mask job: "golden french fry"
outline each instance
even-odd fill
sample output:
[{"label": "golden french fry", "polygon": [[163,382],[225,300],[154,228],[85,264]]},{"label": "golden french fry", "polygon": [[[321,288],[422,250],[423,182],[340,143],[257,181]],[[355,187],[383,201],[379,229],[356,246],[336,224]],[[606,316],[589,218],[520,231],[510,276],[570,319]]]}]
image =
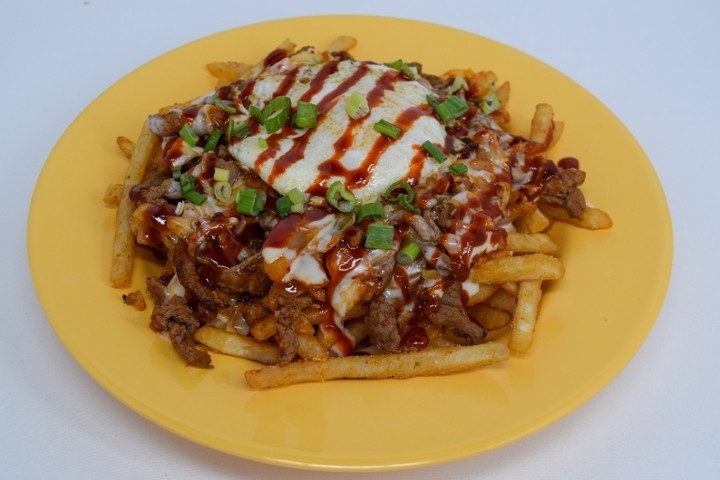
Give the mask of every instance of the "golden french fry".
[{"label": "golden french fry", "polygon": [[564,274],[564,268],[562,264],[557,258],[545,254],[538,253],[518,256],[506,256],[489,259],[475,266],[471,271],[470,279],[475,282],[483,284],[493,284],[516,281],[539,280],[556,280],[562,278]]},{"label": "golden french fry", "polygon": [[538,280],[520,282],[517,305],[514,313],[511,333],[508,346],[514,353],[525,353],[531,346],[534,334],[538,313],[539,302],[542,294],[541,289],[541,285],[542,281]]},{"label": "golden french fry", "polygon": [[303,361],[289,364],[282,367],[270,366],[245,372],[246,383],[252,388],[262,389],[306,382],[317,382],[342,378],[361,379],[406,378],[418,376],[441,375],[464,371],[502,361],[508,359],[508,349],[500,343],[490,342],[468,347],[460,346],[435,348],[412,352],[396,354],[355,356],[330,358],[325,361]]},{"label": "golden french fry", "polygon": [[351,36],[341,35],[336,38],[329,46],[327,49],[328,52],[333,52],[348,51],[356,46],[357,42],[356,38]]},{"label": "golden french fry", "polygon": [[527,234],[510,232],[507,237],[507,246],[508,250],[518,253],[539,253],[554,254],[558,252],[559,248],[548,235],[541,233]]},{"label": "golden french fry", "polygon": [[106,188],[103,198],[103,202],[110,206],[118,206],[119,202],[122,195],[123,188],[123,184],[109,184]]},{"label": "golden french fry", "polygon": [[507,291],[503,289],[498,289],[492,296],[485,301],[485,304],[498,309],[511,313],[515,310],[517,298],[517,292],[513,293]]},{"label": "golden french fry", "polygon": [[203,326],[195,332],[194,339],[198,342],[217,352],[248,359],[268,364],[274,364],[278,363],[280,354],[277,346],[259,341],[251,337],[230,332],[209,326]]},{"label": "golden french fry", "polygon": [[503,310],[484,304],[478,304],[468,308],[468,315],[477,323],[487,330],[496,330],[504,327],[510,322],[512,318],[511,314]]},{"label": "golden french fry", "polygon": [[118,206],[116,218],[116,227],[113,244],[111,271],[111,285],[115,288],[126,288],[131,284],[134,253],[134,234],[131,222],[131,218],[134,207],[134,203],[129,199],[129,191],[131,187],[141,182],[145,175],[148,165],[153,158],[159,145],[159,139],[149,129],[146,121],[140,134],[129,163],[123,187],[123,191]]},{"label": "golden french fry", "polygon": [[497,81],[497,78],[493,71],[480,71],[472,74],[467,80],[470,92],[479,98],[484,98],[490,93]]},{"label": "golden french fry", "polygon": [[[241,79],[249,79],[257,77],[265,68],[265,63],[264,59],[259,62],[251,67],[246,72],[242,74]],[[276,51],[281,50],[285,52],[286,55],[291,55],[294,51],[297,45],[288,39],[286,39],[274,50]]]},{"label": "golden french fry", "polygon": [[539,233],[547,229],[550,225],[550,220],[536,207],[535,210],[529,215],[516,219],[515,223],[517,230],[521,233]]},{"label": "golden french fry", "polygon": [[470,283],[472,284],[467,286],[465,285],[462,286],[467,290],[470,295],[467,302],[468,306],[483,302],[488,298],[493,295],[498,288],[498,285],[482,284]]},{"label": "golden french fry", "polygon": [[124,294],[122,297],[124,303],[131,306],[139,311],[144,311],[146,308],[146,302],[142,291],[138,290],[128,294]]},{"label": "golden french fry", "polygon": [[495,90],[497,98],[502,106],[506,106],[509,102],[510,90],[510,83],[506,81],[502,84]]},{"label": "golden french fry", "polygon": [[553,110],[551,106],[547,104],[538,104],[531,122],[531,129],[529,137],[529,140],[543,146],[546,150],[552,142],[554,129]]},{"label": "golden french fry", "polygon": [[585,207],[582,218],[578,219],[571,217],[565,208],[558,206],[549,205],[540,201],[539,207],[545,215],[549,216],[558,220],[573,224],[585,228],[593,230],[610,228],[613,224],[610,216],[602,210],[588,206]]},{"label": "golden french fry", "polygon": [[246,72],[252,68],[252,65],[239,62],[227,61],[225,62],[212,62],[206,65],[208,72],[217,79],[217,85],[218,87],[230,84],[240,79]]},{"label": "golden french fry", "polygon": [[553,137],[550,145],[548,148],[548,150],[555,146],[561,137],[564,130],[564,122],[560,121],[554,121]]},{"label": "golden french fry", "polygon": [[251,326],[250,331],[253,337],[259,340],[266,340],[274,336],[277,332],[277,326],[272,315],[269,315]]},{"label": "golden french fry", "polygon": [[297,334],[298,342],[298,347],[297,352],[300,357],[306,360],[320,361],[327,360],[328,356],[328,352],[314,336],[306,334]]},{"label": "golden french fry", "polygon": [[126,137],[122,136],[117,136],[116,142],[119,148],[127,159],[131,158],[135,147],[135,143],[131,140]]}]

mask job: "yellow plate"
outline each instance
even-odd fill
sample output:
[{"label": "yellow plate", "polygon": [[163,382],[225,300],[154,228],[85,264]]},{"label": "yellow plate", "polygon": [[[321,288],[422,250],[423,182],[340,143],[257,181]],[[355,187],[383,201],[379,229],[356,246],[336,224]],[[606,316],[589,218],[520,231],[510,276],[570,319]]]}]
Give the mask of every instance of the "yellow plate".
[{"label": "yellow plate", "polygon": [[[262,462],[308,469],[345,470],[388,470],[434,464],[484,452],[530,434],[572,411],[596,393],[624,367],[647,336],[661,307],[669,278],[672,253],[671,225],[664,194],[649,161],[635,140],[614,115],[580,86],[543,63],[503,45],[476,35],[440,26],[399,19],[349,16],[325,16],[282,20],[239,28],[191,43],[155,59],[116,83],[86,108],[57,143],[38,180],[29,217],[28,244],[32,274],[41,303],[56,332],[74,357],[103,387],[139,414],[182,436],[215,449]],[[546,288],[535,344],[528,355],[491,368],[446,377],[377,381],[343,381],[302,385],[255,393],[244,386],[243,373],[252,363],[214,354],[215,369],[206,371],[185,367],[171,347],[148,329],[149,311],[137,312],[121,302],[121,292],[109,287],[109,264],[115,211],[101,202],[105,186],[122,179],[127,164],[115,145],[116,135],[135,137],[144,118],[162,106],[211,91],[214,82],[205,69],[206,62],[225,60],[256,62],[286,38],[323,48],[340,33],[360,39],[354,54],[359,59],[421,61],[426,71],[439,73],[451,68],[491,69],[513,85],[510,104],[514,131],[527,134],[535,103],[549,102],[567,127],[553,157],[576,156],[589,175],[584,190],[589,201],[611,213],[615,223],[613,230],[591,232],[559,225],[551,233],[561,243],[567,278]],[[143,287],[145,275],[157,269],[150,255],[141,254],[135,270],[134,288]]]}]

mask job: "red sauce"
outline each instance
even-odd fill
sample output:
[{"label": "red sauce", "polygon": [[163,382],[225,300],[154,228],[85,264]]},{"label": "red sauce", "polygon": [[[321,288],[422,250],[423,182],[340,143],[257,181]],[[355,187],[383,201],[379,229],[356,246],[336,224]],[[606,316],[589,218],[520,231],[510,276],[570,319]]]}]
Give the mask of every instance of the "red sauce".
[{"label": "red sauce", "polygon": [[167,226],[167,217],[174,214],[175,207],[169,204],[158,205],[149,203],[143,211],[142,225],[138,234],[143,240],[142,244],[160,246],[162,243],[162,238],[168,234],[169,230]]},{"label": "red sauce", "polygon": [[211,261],[218,266],[231,267],[238,263],[238,256],[244,247],[243,243],[238,240],[229,229],[227,224],[218,224],[203,233],[203,239],[199,244],[199,256],[203,257]]},{"label": "red sauce", "polygon": [[300,97],[299,101],[309,101],[323,88],[326,78],[338,71],[338,62],[336,61],[325,63],[311,81],[308,90]]},{"label": "red sauce", "polygon": [[285,96],[295,82],[298,71],[298,67],[296,67],[286,72],[284,77],[278,87],[273,94],[273,97],[281,96]]},{"label": "red sauce", "polygon": [[[314,208],[303,214],[291,214],[287,217],[281,220],[269,234],[263,245],[263,248],[295,248],[299,246],[304,246],[305,239],[303,235],[298,236],[297,234],[304,225],[313,222],[322,218],[328,214],[325,210]],[[299,241],[302,245],[297,245]]]},{"label": "red sauce", "polygon": [[421,326],[413,326],[404,334],[400,344],[402,351],[415,351],[427,348],[429,344],[429,338],[425,329]]},{"label": "red sauce", "polygon": [[579,169],[580,167],[578,159],[573,157],[564,157],[558,161],[558,166],[563,169]]},{"label": "red sauce", "polygon": [[276,63],[287,57],[287,51],[281,48],[277,48],[269,53],[263,60],[263,66],[267,67]]}]

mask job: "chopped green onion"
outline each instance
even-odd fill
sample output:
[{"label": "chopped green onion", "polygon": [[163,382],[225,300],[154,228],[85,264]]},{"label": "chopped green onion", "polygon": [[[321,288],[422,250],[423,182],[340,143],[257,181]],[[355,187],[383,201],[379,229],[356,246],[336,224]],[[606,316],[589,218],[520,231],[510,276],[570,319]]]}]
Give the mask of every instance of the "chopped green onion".
[{"label": "chopped green onion", "polygon": [[227,103],[223,101],[219,98],[215,98],[213,102],[213,104],[221,108],[225,113],[232,114],[237,114],[238,110],[232,106],[228,105]]},{"label": "chopped green onion", "polygon": [[358,211],[357,221],[359,222],[368,217],[380,218],[381,219],[385,217],[384,209],[381,203],[377,202],[373,202],[361,206]]},{"label": "chopped green onion", "polygon": [[436,110],[439,105],[439,103],[437,99],[431,95],[427,95],[426,99],[429,105],[435,110]]},{"label": "chopped green onion", "polygon": [[174,214],[177,216],[181,216],[184,211],[185,203],[186,202],[180,201],[176,206]]},{"label": "chopped green onion", "polygon": [[246,188],[246,189],[238,191],[235,199],[237,212],[247,215],[256,216],[262,211],[265,205],[265,201],[259,193],[258,191],[252,188]]},{"label": "chopped green onion", "polygon": [[229,180],[229,170],[215,167],[214,174],[213,176],[214,180],[218,181],[219,182],[228,182]]},{"label": "chopped green onion", "polygon": [[317,123],[318,111],[318,107],[314,104],[308,102],[298,101],[296,113],[293,116],[293,124],[299,128],[307,129],[315,127]]},{"label": "chopped green onion", "polygon": [[266,139],[262,137],[258,137],[258,146],[262,149],[266,149],[268,148],[268,144]]},{"label": "chopped green onion", "polygon": [[206,199],[207,199],[206,195],[200,193],[193,190],[186,193],[183,196],[192,203],[199,206],[205,203]]},{"label": "chopped green onion", "polygon": [[412,203],[405,194],[400,194],[398,197],[399,201],[399,205],[405,209],[413,213],[419,214],[420,213],[420,209],[419,209],[413,205],[412,204]]},{"label": "chopped green onion", "polygon": [[228,144],[233,137],[243,138],[249,134],[249,128],[246,123],[244,123],[236,126],[236,122],[232,118],[228,122],[226,132],[226,139]]},{"label": "chopped green onion", "polygon": [[304,197],[302,193],[296,188],[294,188],[288,192],[287,196],[293,204],[300,204],[304,202]]},{"label": "chopped green onion", "polygon": [[380,223],[373,223],[368,226],[366,239],[364,244],[366,248],[390,250],[393,246],[394,230],[394,226]]},{"label": "chopped green onion", "polygon": [[410,80],[414,80],[416,77],[416,72],[408,65],[401,59],[397,59],[399,60],[389,63],[384,64],[389,67],[399,71]]},{"label": "chopped green onion", "polygon": [[180,181],[182,176],[181,169],[179,168],[174,168],[172,172],[173,179],[177,181]]},{"label": "chopped green onion", "polygon": [[199,136],[193,129],[190,125],[186,124],[180,129],[179,133],[185,142],[192,147],[196,145],[199,140]]},{"label": "chopped green onion", "polygon": [[282,217],[288,216],[291,212],[292,204],[291,200],[287,197],[280,197],[276,202],[276,207],[278,214]]},{"label": "chopped green onion", "polygon": [[501,106],[500,102],[495,91],[493,90],[486,96],[480,104],[481,109],[483,113],[487,115],[500,108]]},{"label": "chopped green onion", "polygon": [[381,120],[373,125],[374,130],[393,139],[397,139],[403,131],[400,127],[389,122],[385,120]]},{"label": "chopped green onion", "polygon": [[410,242],[403,247],[398,253],[396,257],[397,262],[402,265],[407,265],[411,263],[416,259],[420,252],[420,248],[418,246],[415,242]]},{"label": "chopped green onion", "polygon": [[272,99],[262,111],[262,123],[268,133],[273,133],[281,129],[289,117],[291,102],[289,98],[285,96],[281,96]]},{"label": "chopped green onion", "polygon": [[451,86],[447,89],[446,93],[449,95],[454,93],[460,90],[468,90],[468,85],[465,79],[462,75],[456,75]]},{"label": "chopped green onion", "polygon": [[204,148],[205,153],[206,152],[214,151],[223,133],[222,130],[213,130],[208,137],[207,141]]},{"label": "chopped green onion", "polygon": [[468,169],[467,165],[460,163],[450,165],[449,170],[456,175],[461,175],[467,172],[469,170]]},{"label": "chopped green onion", "polygon": [[298,203],[296,204],[292,204],[291,209],[292,212],[297,213],[304,213],[305,211],[305,205],[302,203]]},{"label": "chopped green onion", "polygon": [[214,186],[214,193],[215,197],[219,202],[224,203],[228,202],[232,193],[232,188],[230,184],[226,181],[217,181]]},{"label": "chopped green onion", "polygon": [[[461,116],[469,109],[466,101],[460,97],[454,95],[449,97],[441,103],[438,104],[436,100],[430,96],[427,97],[430,104],[434,109],[440,120],[444,123],[451,119],[459,118]],[[431,98],[433,102],[430,101]]]},{"label": "chopped green onion", "polygon": [[[391,203],[398,203],[401,199],[402,196],[405,196],[410,203],[414,202],[415,198],[415,193],[412,187],[407,182],[401,181],[397,181],[389,186],[383,194],[382,197],[386,200]],[[403,190],[404,192],[396,195],[392,195],[398,188]]]},{"label": "chopped green onion", "polygon": [[260,110],[257,106],[251,105],[249,108],[249,112],[251,116],[257,120],[262,123],[263,120],[262,115],[262,110]]},{"label": "chopped green onion", "polygon": [[195,187],[195,178],[191,175],[185,175],[180,178],[181,193],[184,195],[190,191],[194,191]]},{"label": "chopped green onion", "polygon": [[326,193],[326,197],[329,203],[338,210],[345,213],[354,211],[356,204],[356,199],[353,193],[348,191],[345,186],[341,181],[336,181],[331,184]]},{"label": "chopped green onion", "polygon": [[349,117],[353,119],[359,119],[369,114],[370,110],[367,99],[361,92],[356,90],[351,93],[345,105],[345,110]]},{"label": "chopped green onion", "polygon": [[440,164],[444,162],[447,158],[445,154],[434,144],[430,140],[426,140],[422,145],[423,149],[435,159]]}]

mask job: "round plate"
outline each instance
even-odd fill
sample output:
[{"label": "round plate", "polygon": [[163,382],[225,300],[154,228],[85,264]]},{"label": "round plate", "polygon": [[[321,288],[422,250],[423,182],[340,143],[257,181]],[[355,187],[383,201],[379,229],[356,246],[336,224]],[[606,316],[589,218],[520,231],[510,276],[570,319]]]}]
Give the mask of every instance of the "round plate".
[{"label": "round plate", "polygon": [[[123,78],[90,104],[66,131],[51,154],[36,185],[29,218],[28,245],[32,274],[40,300],[57,334],[84,369],[118,399],[148,419],[184,437],[213,448],[253,460],[298,468],[336,470],[388,470],[440,463],[484,452],[532,433],[572,411],[596,393],[624,367],[646,338],[660,309],[669,280],[672,251],[671,223],[663,191],[644,152],[617,118],[585,90],[560,73],[523,53],[476,35],[436,25],[397,19],[351,16],[328,16],[281,20],[239,28],[196,41],[161,56]],[[115,145],[117,135],[135,137],[147,115],[168,104],[193,98],[212,90],[214,84],[204,64],[224,60],[257,62],[285,38],[323,49],[340,34],[358,37],[355,58],[389,62],[399,58],[422,63],[426,72],[440,73],[452,68],[489,69],[512,84],[510,107],[513,132],[527,134],[535,103],[549,102],[566,129],[552,157],[576,156],[589,175],[583,189],[588,200],[611,213],[615,227],[606,231],[589,231],[557,224],[550,233],[561,246],[566,279],[546,285],[536,338],[530,353],[493,367],[445,377],[374,381],[343,381],[300,385],[267,391],[251,391],[244,385],[243,372],[253,364],[244,360],[214,354],[214,370],[187,368],[171,347],[148,328],[150,311],[138,312],[122,303],[121,293],[108,285],[115,210],[102,204],[105,186],[122,180],[127,163]],[[144,278],[158,268],[151,255],[140,251],[135,270],[133,289],[144,287]]]}]

